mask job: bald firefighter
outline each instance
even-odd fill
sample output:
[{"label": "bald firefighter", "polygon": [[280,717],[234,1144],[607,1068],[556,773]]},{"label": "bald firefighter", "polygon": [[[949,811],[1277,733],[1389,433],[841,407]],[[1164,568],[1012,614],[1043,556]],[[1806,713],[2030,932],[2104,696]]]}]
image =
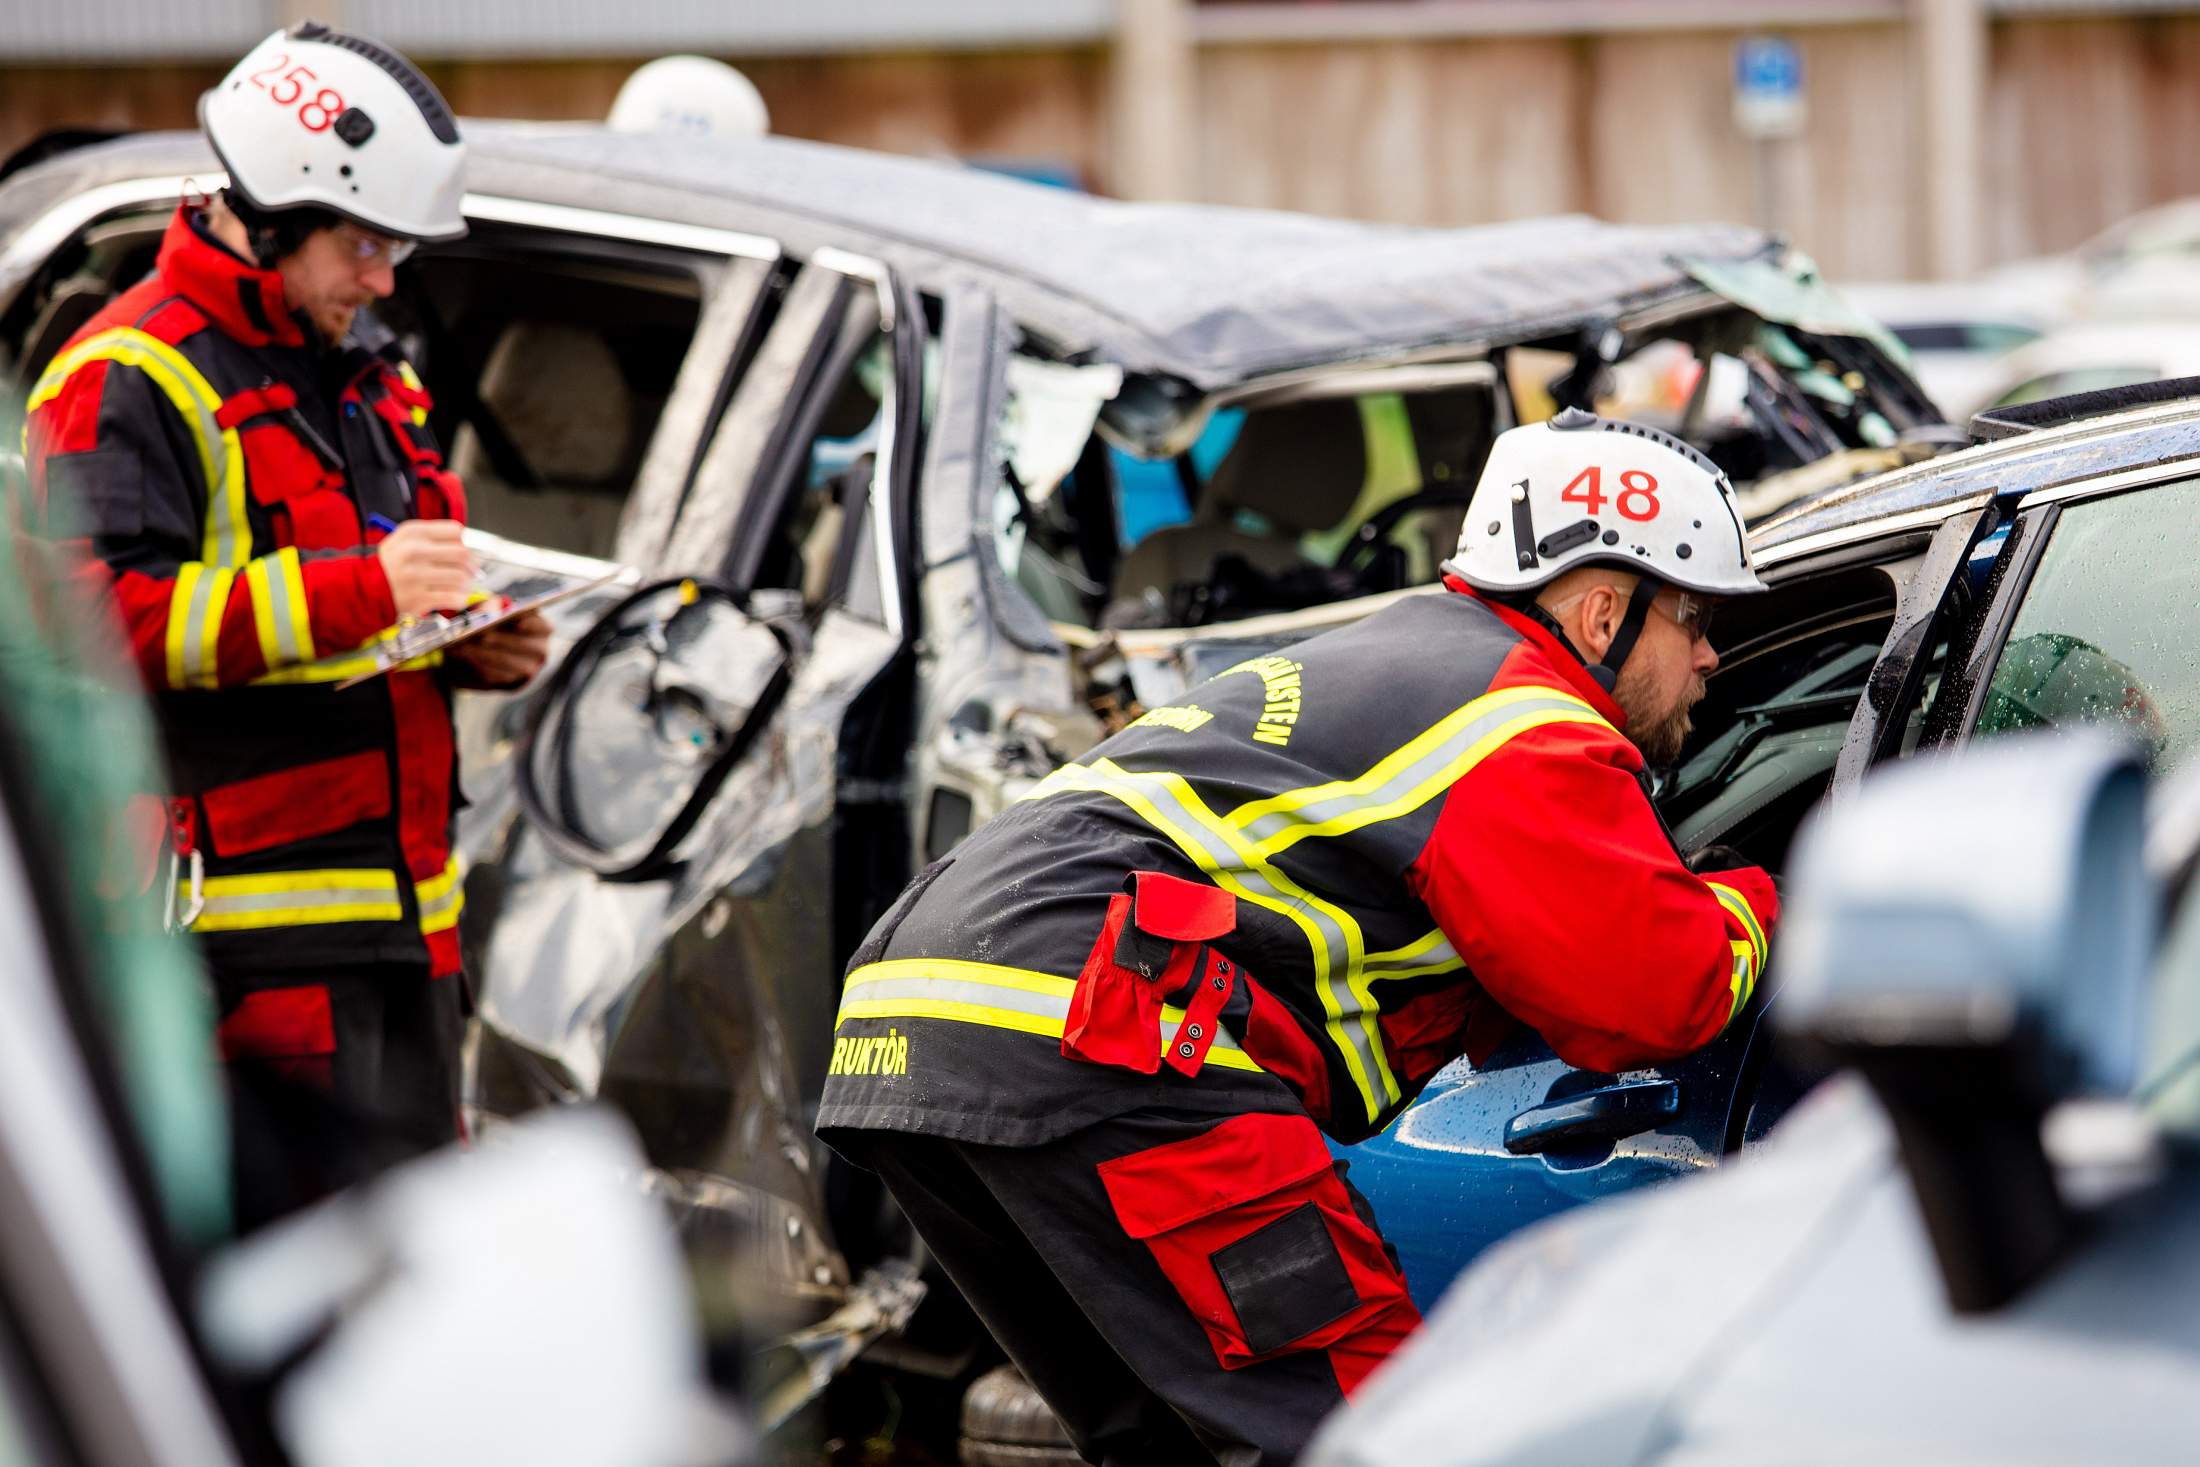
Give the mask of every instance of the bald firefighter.
[{"label": "bald firefighter", "polygon": [[1641,783],[1646,764],[1675,759],[1717,657],[1705,635],[1719,600],[1761,592],[1725,475],[1684,442],[1642,426],[1571,411],[1497,440],[1439,594],[1409,597],[1353,625],[1234,666],[1064,767],[917,879],[870,935],[847,976],[818,1128],[834,1147],[882,1176],[933,1254],[1094,1463],[1285,1462],[1419,1322],[1394,1256],[1323,1142],[1376,1134],[1456,1055],[1482,1060],[1518,1024],[1533,1027],[1567,1063],[1605,1073],[1676,1058],[1706,1044],[1743,1009],[1764,966],[1778,898],[1764,870],[1691,871],[1664,831]]}]

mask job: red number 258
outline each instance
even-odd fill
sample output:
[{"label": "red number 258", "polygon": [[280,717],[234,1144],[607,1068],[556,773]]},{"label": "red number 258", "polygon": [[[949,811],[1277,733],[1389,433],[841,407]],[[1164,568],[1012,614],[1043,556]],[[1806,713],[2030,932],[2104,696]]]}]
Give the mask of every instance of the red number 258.
[{"label": "red number 258", "polygon": [[273,63],[247,77],[252,85],[266,92],[277,105],[287,109],[295,104],[299,123],[311,131],[325,131],[346,108],[342,97],[332,89],[321,88],[308,97],[308,87],[318,79],[314,72],[302,65],[293,66],[287,53],[278,55]]}]

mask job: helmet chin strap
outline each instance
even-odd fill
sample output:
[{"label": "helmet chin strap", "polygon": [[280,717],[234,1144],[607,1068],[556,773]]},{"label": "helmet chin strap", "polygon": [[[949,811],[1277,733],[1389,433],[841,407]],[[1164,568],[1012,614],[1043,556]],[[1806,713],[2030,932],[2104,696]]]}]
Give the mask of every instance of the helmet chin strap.
[{"label": "helmet chin strap", "polygon": [[1608,694],[1613,691],[1623,666],[1640,636],[1654,598],[1663,587],[1656,577],[1642,575],[1638,579],[1620,624],[1601,661],[1593,664],[1572,641],[1559,621],[1537,602],[1529,600],[1522,609],[1527,616],[1553,634],[1559,642],[1585,666],[1591,678]]}]

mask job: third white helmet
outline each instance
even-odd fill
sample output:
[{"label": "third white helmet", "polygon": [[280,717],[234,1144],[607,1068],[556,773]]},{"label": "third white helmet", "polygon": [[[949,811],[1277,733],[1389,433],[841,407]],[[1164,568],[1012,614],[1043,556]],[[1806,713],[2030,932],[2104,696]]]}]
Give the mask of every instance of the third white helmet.
[{"label": "third white helmet", "polygon": [[767,106],[754,84],[737,69],[714,59],[691,55],[674,55],[655,59],[638,68],[622,85],[607,117],[607,125],[614,131],[671,134],[682,137],[747,139],[764,136],[770,129]]},{"label": "third white helmet", "polygon": [[1722,597],[1765,591],[1753,567],[1732,485],[1715,464],[1681,439],[1642,425],[1568,408],[1548,421],[1510,429],[1497,438],[1471,500],[1455,555],[1443,568],[1481,591],[1502,594],[1530,593],[1579,565],[1600,564],[1636,571],[1675,587]]}]

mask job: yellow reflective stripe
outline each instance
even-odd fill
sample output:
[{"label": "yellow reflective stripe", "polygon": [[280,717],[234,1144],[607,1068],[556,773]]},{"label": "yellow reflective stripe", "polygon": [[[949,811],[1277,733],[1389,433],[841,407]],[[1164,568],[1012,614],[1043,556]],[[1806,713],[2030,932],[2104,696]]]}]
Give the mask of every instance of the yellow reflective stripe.
[{"label": "yellow reflective stripe", "polygon": [[[400,361],[398,365],[398,373],[403,382],[415,391],[425,391],[423,385],[409,361]],[[411,411],[411,420],[415,426],[425,426],[428,420],[428,413],[424,408],[414,407]]]},{"label": "yellow reflective stripe", "polygon": [[[360,674],[371,674],[378,670],[373,647],[396,636],[400,628],[393,626],[382,630],[353,650],[334,654],[308,663],[277,669],[252,680],[253,685],[283,685],[341,681]],[[437,650],[412,659],[391,670],[414,671],[440,666],[444,659],[443,651]]]},{"label": "yellow reflective stripe", "polygon": [[1420,808],[1517,733],[1550,721],[1605,723],[1585,701],[1559,689],[1530,686],[1497,690],[1465,704],[1355,778],[1300,788],[1248,803],[1229,814],[1228,823],[1251,834],[1264,854],[1275,854],[1302,839],[1343,834]]},{"label": "yellow reflective stripe", "polygon": [[1445,973],[1465,968],[1465,961],[1451,945],[1440,929],[1433,929],[1414,942],[1397,949],[1367,955],[1362,966],[1371,979],[1400,979]]},{"label": "yellow reflective stripe", "polygon": [[[1076,981],[1036,971],[962,960],[940,959],[896,959],[866,965],[848,976],[834,1028],[851,1019],[933,1018],[976,1024],[1061,1039]],[[1225,1030],[1212,1038],[1203,1063],[1257,1074],[1262,1069]],[[1181,1006],[1162,1006],[1159,1041],[1164,1048],[1186,1016]]]},{"label": "yellow reflective stripe", "polygon": [[838,1021],[860,1018],[930,1018],[972,1023],[1059,1039],[1064,1031],[1065,1021],[951,1000],[911,1000],[844,1002],[839,1012]]},{"label": "yellow reflective stripe", "polygon": [[165,665],[168,685],[173,689],[218,687],[219,636],[236,572],[210,569],[196,562],[182,564],[172,588],[164,637]]},{"label": "yellow reflective stripe", "polygon": [[1074,992],[1075,980],[1039,971],[965,960],[925,958],[885,960],[868,964],[847,976],[843,991],[850,993],[862,986],[905,979],[918,979],[987,985],[1028,993],[1067,998]]},{"label": "yellow reflective stripe", "polygon": [[1707,886],[1742,928],[1752,950],[1756,965],[1761,969],[1768,955],[1768,943],[1762,927],[1745,897],[1737,889],[1715,882],[1706,882]]},{"label": "yellow reflective stripe", "polygon": [[30,395],[25,411],[34,410],[58,395],[75,370],[102,359],[137,369],[171,401],[194,440],[208,494],[208,510],[203,531],[201,561],[217,568],[238,568],[250,557],[251,538],[246,509],[245,463],[236,429],[223,429],[216,420],[222,398],[202,373],[179,350],[133,327],[116,327],[99,333],[66,352],[49,365]]},{"label": "yellow reflective stripe", "polygon": [[246,568],[259,644],[266,667],[271,670],[308,661],[312,648],[301,567],[297,549],[288,548],[250,562]]},{"label": "yellow reflective stripe", "polygon": [[[395,921],[403,917],[396,872],[386,868],[313,870],[208,878],[199,887],[203,905],[190,930],[204,932],[366,921]],[[178,883],[178,903],[187,904],[191,895],[186,883]]]},{"label": "yellow reflective stripe", "polygon": [[203,615],[198,627],[198,669],[195,679],[198,686],[211,690],[219,686],[219,639],[236,572],[229,569],[210,570],[204,582],[208,587]]},{"label": "yellow reflective stripe", "polygon": [[426,935],[456,927],[464,906],[463,865],[460,857],[454,854],[440,875],[416,882],[415,887],[421,931]]},{"label": "yellow reflective stripe", "polygon": [[[1127,771],[1105,758],[1088,766],[1064,765],[1023,798],[1038,798],[1069,789],[1103,793],[1123,803],[1170,840],[1204,873],[1234,895],[1274,912],[1297,926],[1309,943],[1317,994],[1324,1008],[1325,1029],[1344,1061],[1371,1122],[1400,1095],[1377,1028],[1378,1008],[1361,969],[1364,950],[1361,930],[1350,913],[1305,889],[1268,861],[1235,829],[1211,812],[1186,780],[1175,774]],[[1182,823],[1164,814],[1156,800],[1165,800],[1184,816]]]},{"label": "yellow reflective stripe", "polygon": [[188,686],[189,671],[186,654],[187,634],[197,623],[191,612],[192,602],[205,567],[193,561],[181,566],[173,586],[165,629],[166,678],[169,689],[180,690]]},{"label": "yellow reflective stripe", "polygon": [[1730,982],[1731,1002],[1727,1022],[1731,1023],[1733,1018],[1748,1001],[1753,992],[1758,970],[1751,945],[1743,939],[1730,939],[1733,967]]}]

